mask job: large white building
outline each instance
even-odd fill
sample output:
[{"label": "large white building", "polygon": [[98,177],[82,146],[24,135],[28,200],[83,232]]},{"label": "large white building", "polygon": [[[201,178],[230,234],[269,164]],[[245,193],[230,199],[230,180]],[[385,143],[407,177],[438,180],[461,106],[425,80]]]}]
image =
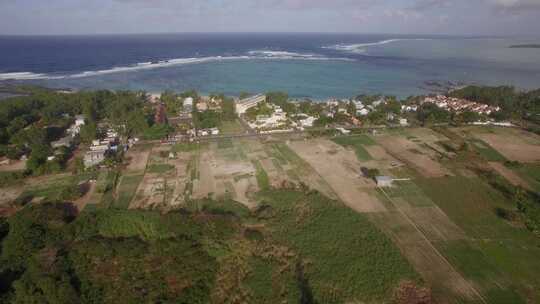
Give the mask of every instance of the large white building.
[{"label": "large white building", "polygon": [[183,112],[189,113],[192,112],[194,100],[192,97],[188,97],[184,99],[183,104]]},{"label": "large white building", "polygon": [[258,95],[253,96],[237,101],[235,105],[235,110],[238,115],[240,115],[245,114],[248,109],[257,106],[258,103],[264,102],[266,101],[266,97],[263,93]]}]

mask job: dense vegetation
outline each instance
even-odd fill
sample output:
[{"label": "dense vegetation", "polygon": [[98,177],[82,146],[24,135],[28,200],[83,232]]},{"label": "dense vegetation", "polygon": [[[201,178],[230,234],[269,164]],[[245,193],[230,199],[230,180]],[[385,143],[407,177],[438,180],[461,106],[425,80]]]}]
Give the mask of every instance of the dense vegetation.
[{"label": "dense vegetation", "polygon": [[6,99],[0,103],[0,156],[6,156],[11,159],[17,159],[24,155],[28,155],[27,169],[34,174],[57,172],[64,168],[67,160],[71,154],[70,149],[56,149],[54,160],[47,160],[48,156],[54,155],[50,143],[64,136],[66,129],[73,123],[75,115],[83,115],[86,123],[81,129],[79,141],[88,143],[97,138],[102,129],[98,127],[100,123],[105,122],[114,127],[122,134],[128,136],[142,136],[149,139],[162,138],[171,130],[168,126],[155,124],[153,120],[154,109],[145,102],[147,97],[143,92],[119,92],[103,91],[68,93],[62,93],[41,89],[32,89],[27,96],[19,96]]},{"label": "dense vegetation", "polygon": [[[213,237],[216,224],[233,227],[233,223],[228,220],[208,222],[201,222],[191,216],[174,213],[162,216],[157,213],[113,210],[86,212],[75,218],[69,205],[56,203],[32,206],[25,208],[9,219],[9,232],[2,243],[2,287],[9,292],[4,297],[16,303],[134,303],[146,302],[207,303],[217,268],[215,259],[208,255],[201,243],[202,236]],[[227,237],[224,233],[228,229],[217,229],[223,238]]]},{"label": "dense vegetation", "polygon": [[266,189],[260,196],[265,201],[254,213],[235,201],[217,201],[209,200],[191,201],[180,211],[163,215],[157,212],[111,209],[88,210],[77,216],[71,204],[57,203],[29,204],[7,221],[0,221],[0,290],[3,294],[3,301],[17,303],[138,303],[142,302],[207,303],[232,303],[240,301],[247,303],[341,303],[347,301],[369,301],[390,299],[394,289],[402,279],[418,280],[417,276],[390,241],[364,217],[316,192]]}]

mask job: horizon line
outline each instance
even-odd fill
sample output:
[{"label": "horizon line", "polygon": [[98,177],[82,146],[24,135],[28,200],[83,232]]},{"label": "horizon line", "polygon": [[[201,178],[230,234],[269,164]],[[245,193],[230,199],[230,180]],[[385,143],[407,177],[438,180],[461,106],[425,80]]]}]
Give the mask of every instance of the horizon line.
[{"label": "horizon line", "polygon": [[37,34],[6,34],[0,33],[0,37],[59,37],[104,36],[133,36],[156,35],[183,35],[206,34],[218,35],[221,34],[259,34],[263,35],[274,34],[287,35],[285,34],[296,35],[300,34],[309,35],[335,35],[339,34],[346,35],[376,35],[399,36],[424,36],[445,37],[490,38],[525,37],[534,38],[540,38],[540,35],[536,36],[529,34],[516,35],[484,34],[453,34],[443,33],[439,34],[429,33],[402,33],[380,32],[349,32],[329,31],[325,32],[311,31],[294,31],[292,32],[278,31],[199,31],[189,31],[185,32],[143,32],[137,33],[129,32],[107,33],[67,33],[61,34],[57,33]]}]

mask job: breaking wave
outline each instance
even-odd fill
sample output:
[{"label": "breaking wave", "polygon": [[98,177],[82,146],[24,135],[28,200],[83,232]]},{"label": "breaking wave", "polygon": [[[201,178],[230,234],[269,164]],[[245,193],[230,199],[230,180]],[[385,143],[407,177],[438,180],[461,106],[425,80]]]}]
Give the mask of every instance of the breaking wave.
[{"label": "breaking wave", "polygon": [[50,76],[46,74],[37,73],[29,72],[15,72],[11,73],[0,73],[0,80],[13,80],[11,79],[18,80],[28,80],[43,79],[54,78],[57,76]]},{"label": "breaking wave", "polygon": [[348,44],[340,44],[329,46],[325,46],[322,48],[336,50],[346,52],[362,54],[366,53],[368,47],[388,44],[401,41],[413,41],[430,40],[423,38],[413,38],[409,39],[391,39],[368,43]]},{"label": "breaking wave", "polygon": [[179,58],[175,59],[150,62],[143,62],[132,65],[116,67],[101,70],[91,71],[86,71],[78,73],[61,75],[55,74],[50,74],[26,72],[6,73],[0,73],[0,81],[5,80],[28,80],[51,79],[60,79],[79,78],[126,72],[133,72],[141,70],[146,70],[155,69],[188,64],[194,64],[221,61],[244,60],[335,60],[339,61],[346,60],[354,60],[347,58],[331,58],[313,54],[305,54],[283,51],[261,50],[253,50],[242,56],[218,56],[186,58]]}]

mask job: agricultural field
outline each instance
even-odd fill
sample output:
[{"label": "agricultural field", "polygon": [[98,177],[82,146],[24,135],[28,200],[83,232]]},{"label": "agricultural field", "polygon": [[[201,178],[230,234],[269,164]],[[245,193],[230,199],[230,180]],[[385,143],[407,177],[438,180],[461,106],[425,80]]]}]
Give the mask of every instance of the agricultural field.
[{"label": "agricultural field", "polygon": [[[492,154],[496,157],[501,157],[495,155],[499,154],[507,160],[525,163],[531,163],[540,162],[540,136],[532,133],[513,128],[497,128],[475,127],[468,127],[460,130],[463,135],[474,140],[483,142],[486,149],[492,148],[495,152],[493,153],[487,152],[488,154]],[[498,161],[502,159],[494,159],[494,161]]]},{"label": "agricultural field", "polygon": [[[355,159],[342,160],[341,152],[323,139],[289,143],[295,152],[318,171],[346,205],[359,212],[365,212],[374,224],[387,233],[415,269],[432,288],[434,296],[444,303],[534,303],[540,299],[536,290],[540,290],[537,278],[532,275],[540,270],[534,256],[540,254],[540,239],[522,225],[502,219],[497,215],[496,210],[512,210],[516,207],[482,176],[477,176],[476,170],[490,170],[511,184],[531,190],[538,186],[537,163],[509,163],[507,156],[479,137],[475,137],[458,129],[441,132],[429,129],[407,129],[368,135],[372,140],[348,138],[333,141],[347,148],[344,152],[354,153]],[[350,169],[362,166],[377,168],[379,172],[401,179],[390,188],[373,191],[359,185],[364,178]],[[372,195],[384,209],[371,210],[354,207],[370,201],[360,195]],[[533,135],[527,134],[524,139],[513,139],[513,142],[523,142],[532,146],[527,149],[537,149]],[[488,131],[497,136],[519,136],[513,131],[495,129]],[[471,149],[460,152],[462,143],[468,143]],[[363,194],[350,195],[357,190]]]},{"label": "agricultural field", "polygon": [[421,130],[421,131],[413,129],[405,131],[401,134],[397,134],[391,133],[374,136],[375,141],[381,146],[391,155],[395,158],[413,168],[427,177],[440,177],[453,174],[449,170],[440,164],[440,159],[447,156],[442,147],[438,146],[438,142],[446,139],[438,137],[442,135],[436,135],[429,131]]},{"label": "agricultural field", "polygon": [[[540,164],[533,156],[518,153],[516,145],[531,153],[540,147],[540,139],[516,129],[476,128],[414,128],[338,137],[268,136],[263,138],[221,139],[203,143],[157,144],[142,143],[128,152],[123,165],[117,168],[76,175],[68,174],[26,179],[24,187],[10,187],[5,196],[29,200],[32,206],[45,206],[41,201],[71,197],[74,184],[87,186],[83,194],[72,200],[82,214],[82,221],[91,221],[93,228],[75,242],[73,253],[65,259],[76,259],[82,266],[91,263],[83,253],[97,241],[107,243],[115,252],[118,266],[134,276],[148,277],[152,261],[124,255],[125,246],[170,264],[179,274],[158,270],[155,284],[148,287],[156,292],[146,294],[134,287],[132,293],[153,302],[155,294],[174,294],[203,277],[207,280],[196,287],[205,292],[189,295],[211,303],[297,303],[302,301],[322,303],[411,303],[409,296],[421,297],[425,303],[540,303],[540,238],[533,232],[531,218],[519,212],[516,201],[540,189]],[[109,297],[119,299],[123,295],[105,285],[111,281],[87,268],[78,268],[76,273],[98,285]],[[377,174],[394,177],[393,186],[380,188],[363,168],[376,170]],[[190,269],[189,254],[195,254],[207,267],[197,276]],[[148,244],[157,243],[164,250],[181,250],[167,257]],[[135,283],[127,277],[118,282],[127,289]],[[109,250],[96,250],[96,256],[110,256]],[[174,264],[172,259],[187,259],[185,264]],[[108,268],[113,264],[101,263],[99,267]]]}]

